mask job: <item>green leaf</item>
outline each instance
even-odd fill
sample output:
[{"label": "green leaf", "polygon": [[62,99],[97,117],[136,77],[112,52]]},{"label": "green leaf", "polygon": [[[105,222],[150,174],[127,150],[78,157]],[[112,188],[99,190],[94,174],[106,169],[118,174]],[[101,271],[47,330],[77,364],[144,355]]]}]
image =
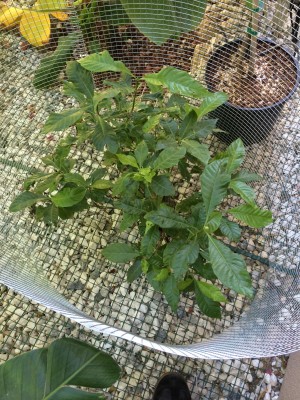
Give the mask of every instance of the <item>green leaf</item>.
[{"label": "green leaf", "polygon": [[205,98],[207,96],[211,96],[211,93],[206,89],[200,83],[190,76],[187,72],[177,69],[173,67],[166,67],[157,73],[147,74],[144,76],[145,82],[156,85],[161,85],[169,90],[171,93],[199,99]]},{"label": "green leaf", "polygon": [[51,400],[107,400],[105,396],[98,393],[92,393],[84,392],[81,390],[69,387],[62,387],[55,395],[51,396]]},{"label": "green leaf", "polygon": [[195,242],[190,243],[186,243],[184,244],[176,250],[171,259],[171,267],[173,270],[174,276],[177,281],[183,278],[188,270],[190,264],[194,263],[197,260],[199,252],[199,244]]},{"label": "green leaf", "polygon": [[267,226],[273,222],[272,215],[271,211],[267,210],[260,209],[258,206],[250,204],[245,204],[226,211],[231,214],[236,218],[241,221],[245,223],[249,226],[255,228],[261,228]]},{"label": "green leaf", "polygon": [[196,110],[199,119],[200,118],[201,118],[218,107],[224,103],[228,100],[228,95],[224,93],[220,92],[215,92],[217,93],[211,93],[205,97],[200,106]]},{"label": "green leaf", "polygon": [[169,179],[166,175],[158,175],[153,178],[150,187],[153,191],[153,192],[159,196],[174,196],[175,194],[175,189]]},{"label": "green leaf", "polygon": [[177,133],[181,139],[183,139],[190,136],[193,131],[193,129],[197,122],[198,118],[197,113],[193,110],[186,115],[179,127],[178,133]]},{"label": "green leaf", "polygon": [[139,259],[138,259],[131,265],[127,272],[127,281],[130,283],[139,278],[142,274],[141,260]]},{"label": "green leaf", "polygon": [[262,177],[259,175],[255,173],[251,173],[251,172],[244,170],[242,170],[240,171],[234,175],[232,177],[233,180],[236,180],[247,183],[247,182],[258,181],[262,180]]},{"label": "green leaf", "polygon": [[196,301],[198,305],[200,310],[206,315],[212,318],[221,318],[221,313],[220,304],[207,297],[199,290],[198,285],[195,285],[195,291]]},{"label": "green leaf", "polygon": [[105,145],[108,149],[111,153],[116,153],[118,149],[119,145],[118,144],[118,140],[115,132],[112,126],[109,125],[102,117],[98,116],[97,117],[97,121],[96,123],[94,135],[92,137],[92,141],[97,150],[102,151]]},{"label": "green leaf", "polygon": [[94,170],[90,175],[89,180],[88,178],[88,183],[91,184],[92,184],[96,181],[104,177],[107,172],[106,169],[102,168],[101,168]]},{"label": "green leaf", "polygon": [[221,223],[222,218],[222,214],[218,211],[213,211],[209,216],[204,227],[204,231],[207,233],[212,233],[216,231],[219,227]]},{"label": "green leaf", "polygon": [[115,201],[115,207],[119,208],[119,209],[123,210],[123,212],[130,214],[139,215],[143,214],[145,212],[144,205],[143,201],[141,199],[135,198],[130,200],[125,200]]},{"label": "green leaf", "polygon": [[224,165],[223,160],[216,160],[206,166],[201,177],[201,190],[204,204],[208,216],[217,207],[227,194],[227,188],[230,181],[230,175],[224,172],[223,173]]},{"label": "green leaf", "polygon": [[218,288],[212,284],[205,282],[194,280],[196,286],[197,284],[197,287],[203,295],[217,302],[227,302],[227,298],[223,295],[219,288]]},{"label": "green leaf", "polygon": [[230,190],[231,189],[241,197],[246,203],[250,204],[254,204],[255,196],[255,191],[249,186],[245,183],[241,181],[236,180],[232,180],[229,185]]},{"label": "green leaf", "polygon": [[116,154],[116,155],[119,160],[123,165],[127,165],[131,166],[135,168],[139,168],[139,167],[135,158],[131,155],[120,154]]},{"label": "green leaf", "polygon": [[123,213],[123,216],[119,226],[120,232],[122,232],[132,227],[133,224],[138,221],[140,217],[139,214],[133,214]]},{"label": "green leaf", "polygon": [[160,114],[156,115],[155,115],[148,118],[147,122],[143,125],[142,129],[144,133],[148,133],[152,131],[159,123],[161,118],[162,118]]},{"label": "green leaf", "polygon": [[241,255],[237,254],[233,252],[226,246],[221,242],[214,238],[208,235],[209,241],[209,255],[212,266],[214,272],[218,278],[223,284],[239,293],[243,294],[249,297],[252,297],[253,291],[251,284],[251,277],[247,271],[246,266],[244,260]]},{"label": "green leaf", "polygon": [[162,281],[162,291],[167,301],[173,312],[176,312],[178,305],[180,297],[180,293],[178,287],[177,288],[177,283],[174,277],[175,276],[170,275],[163,283]]},{"label": "green leaf", "polygon": [[139,256],[139,252],[130,245],[123,243],[114,243],[109,245],[104,249],[102,251],[102,255],[108,260],[115,263],[126,263],[133,260],[137,257]]},{"label": "green leaf", "polygon": [[199,25],[204,13],[206,5],[206,0],[202,0],[200,4],[197,0],[173,1],[175,0],[152,0],[150,9],[147,0],[132,1],[128,0],[120,0],[128,16],[134,25],[151,41],[158,45],[160,45],[167,41],[170,37],[178,36],[183,32],[188,32],[194,30]]},{"label": "green leaf", "polygon": [[49,198],[45,196],[27,191],[26,191],[24,192],[23,192],[14,199],[9,208],[10,213],[11,212],[17,212],[22,210],[28,207],[30,207],[40,201],[50,200],[49,199]]},{"label": "green leaf", "polygon": [[124,73],[130,75],[132,75],[131,71],[126,67],[124,63],[120,61],[116,61],[112,58],[107,50],[105,50],[100,53],[95,53],[87,56],[79,60],[79,62],[83,68],[94,73],[98,72],[106,72],[108,71]]},{"label": "green leaf", "polygon": [[86,188],[82,187],[65,187],[60,191],[56,194],[51,197],[52,202],[58,207],[69,207],[73,206],[82,201],[86,194]]},{"label": "green leaf", "polygon": [[46,134],[47,133],[55,131],[62,131],[73,125],[82,118],[82,117],[84,113],[84,109],[76,108],[72,108],[74,109],[69,109],[64,111],[60,113],[52,113],[47,120],[42,130],[42,133]]},{"label": "green leaf", "polygon": [[161,151],[156,159],[153,164],[153,169],[156,170],[168,169],[178,164],[179,160],[183,158],[185,156],[186,150],[184,147],[179,147],[177,148],[168,148],[164,150]]},{"label": "green leaf", "polygon": [[96,397],[90,397],[87,392],[76,389],[67,388],[68,385],[81,386],[96,388],[104,388],[109,387],[120,377],[120,369],[114,360],[107,354],[87,344],[74,339],[66,338],[56,340],[50,344],[49,348],[33,350],[16,357],[4,363],[0,367],[0,398],[9,400],[50,399],[56,400],[91,399],[101,398],[99,392]]},{"label": "green leaf", "polygon": [[245,148],[242,139],[238,139],[233,142],[230,145],[226,150],[224,154],[228,159],[227,163],[226,170],[230,173],[237,169],[242,163],[244,161],[245,153]]},{"label": "green leaf", "polygon": [[239,241],[241,236],[241,230],[238,224],[234,222],[230,221],[226,218],[222,217],[221,222],[219,228],[223,235],[225,235],[231,241]]},{"label": "green leaf", "polygon": [[200,144],[198,141],[186,139],[182,141],[182,145],[186,148],[187,152],[199,160],[202,164],[207,165],[208,162],[210,158],[210,152],[208,146],[204,144]]},{"label": "green leaf", "polygon": [[82,67],[78,61],[72,61],[67,63],[66,73],[69,81],[73,83],[74,87],[81,93],[85,95],[87,99],[92,100],[94,95],[94,86],[93,79],[91,73]]},{"label": "green leaf", "polygon": [[192,265],[191,266],[194,270],[194,271],[205,279],[212,281],[213,281],[218,278],[217,277],[213,271],[211,263],[207,262],[201,255],[199,255],[195,263]]},{"label": "green leaf", "polygon": [[40,65],[36,71],[33,80],[33,85],[38,89],[44,89],[48,88],[54,84],[57,80],[61,71],[63,71],[66,65],[66,62],[72,57],[74,48],[76,43],[80,37],[80,35],[77,31],[64,36],[59,37],[57,46],[55,51],[51,54],[43,58]]},{"label": "green leaf", "polygon": [[189,225],[185,219],[174,211],[173,210],[173,209],[167,206],[163,205],[161,205],[159,209],[155,211],[150,212],[145,215],[145,219],[157,225],[162,228],[172,228],[183,229],[189,227]]},{"label": "green leaf", "polygon": [[121,175],[114,183],[113,190],[112,188],[112,193],[114,196],[124,194],[128,195],[128,194],[132,193],[134,195],[131,197],[135,197],[135,194],[138,189],[139,186],[138,182],[133,181],[131,177],[131,174],[124,174],[126,175]]},{"label": "green leaf", "polygon": [[188,212],[192,206],[193,206],[203,201],[201,193],[194,193],[188,197],[180,202],[176,204],[176,211],[183,212]]},{"label": "green leaf", "polygon": [[49,203],[46,207],[42,206],[38,206],[36,209],[36,216],[37,220],[43,220],[46,225],[57,224],[58,220],[58,208],[54,205]]},{"label": "green leaf", "polygon": [[197,137],[200,138],[205,138],[210,134],[211,134],[216,127],[217,121],[217,119],[207,119],[203,120],[199,120],[195,128],[195,132]]},{"label": "green leaf", "polygon": [[143,255],[151,255],[155,250],[158,240],[159,242],[160,236],[160,232],[158,227],[156,226],[151,226],[142,238],[141,243],[141,251]]},{"label": "green leaf", "polygon": [[73,206],[69,207],[61,208],[59,206],[58,211],[59,217],[64,220],[72,218],[76,212],[80,212],[88,208],[89,207],[86,198],[84,198],[81,201]]},{"label": "green leaf", "polygon": [[168,278],[169,274],[169,270],[168,268],[164,268],[160,270],[157,274],[154,279],[159,282],[165,281]]},{"label": "green leaf", "polygon": [[57,173],[49,173],[51,174],[45,173],[37,173],[35,174],[34,174],[25,179],[23,186],[26,191],[30,189],[30,187],[37,183],[43,182],[49,179],[51,180],[54,177],[55,180],[57,177]]},{"label": "green leaf", "polygon": [[78,186],[80,186],[84,187],[86,184],[86,182],[84,178],[80,174],[76,173],[67,173],[65,174],[64,175],[64,182],[69,183],[74,183]]},{"label": "green leaf", "polygon": [[148,147],[145,141],[141,141],[137,146],[134,152],[135,157],[140,167],[142,167],[144,162],[146,159],[148,155]]},{"label": "green leaf", "polygon": [[98,179],[92,183],[91,187],[97,189],[108,189],[112,187],[114,185],[109,180],[103,179]]}]

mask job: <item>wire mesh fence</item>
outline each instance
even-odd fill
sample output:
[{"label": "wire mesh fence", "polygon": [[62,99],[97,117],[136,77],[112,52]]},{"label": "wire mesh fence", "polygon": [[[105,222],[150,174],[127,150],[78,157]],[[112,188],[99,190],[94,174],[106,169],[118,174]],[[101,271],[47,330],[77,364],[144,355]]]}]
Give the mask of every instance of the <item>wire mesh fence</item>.
[{"label": "wire mesh fence", "polygon": [[[227,293],[229,301],[224,307],[221,321],[205,317],[195,304],[194,295],[182,294],[177,313],[172,313],[162,295],[154,291],[144,279],[131,283],[126,281],[126,270],[104,260],[101,251],[107,244],[118,240],[119,211],[113,208],[90,208],[74,220],[61,221],[57,227],[47,227],[28,212],[14,214],[8,211],[11,201],[20,192],[24,178],[42,168],[41,158],[52,150],[64,133],[42,135],[40,131],[50,113],[74,106],[74,101],[63,95],[61,87],[66,61],[107,49],[114,58],[124,62],[138,77],[170,65],[189,72],[204,84],[207,62],[219,47],[239,38],[247,51],[251,11],[242,1],[212,2],[186,2],[181,15],[182,2],[104,2],[98,1],[78,2],[59,11],[26,11],[31,4],[13,1],[0,7],[1,39],[1,135],[0,140],[1,186],[1,246],[0,281],[6,285],[1,288],[1,361],[33,348],[40,347],[62,335],[77,337],[110,351],[123,367],[123,376],[116,386],[108,390],[112,398],[150,399],[158,377],[167,370],[177,370],[187,377],[195,399],[253,399],[263,397],[269,389],[260,385],[250,357],[267,357],[288,353],[299,349],[299,287],[298,279],[299,257],[299,100],[296,85],[298,81],[298,6],[296,2],[278,1],[265,1],[259,12],[258,36],[272,41],[271,50],[263,47],[258,51],[272,53],[271,76],[259,75],[261,82],[278,79],[279,83],[270,99],[270,103],[277,103],[288,94],[280,94],[282,78],[293,95],[286,100],[271,133],[266,137],[262,135],[263,128],[274,116],[272,109],[267,109],[257,125],[247,135],[256,137],[247,149],[245,165],[249,170],[260,174],[265,178],[254,186],[258,194],[258,203],[272,210],[276,222],[262,232],[246,229],[236,250],[244,256],[257,294],[252,304],[233,291]],[[75,321],[87,322],[81,311],[109,326],[130,332],[131,338],[139,336],[138,344],[119,338],[108,337],[84,328]],[[102,155],[87,144],[73,154],[80,165],[80,173],[87,174],[102,162]],[[158,342],[157,346],[202,344],[175,353],[214,359],[243,358],[235,361],[194,360],[188,357],[167,355],[144,346],[149,344],[146,340]],[[247,75],[241,86],[242,96],[255,91],[258,95],[247,108],[260,108],[263,92],[260,86],[254,87]],[[137,229],[121,234],[121,239],[132,242],[137,240]],[[224,147],[217,137],[209,137],[207,141],[212,150]],[[268,359],[261,361],[260,370],[266,370],[279,361]],[[183,195],[193,189],[195,181],[182,184]],[[230,116],[238,122],[250,125],[250,118]],[[49,284],[69,301],[70,307],[50,289]],[[93,82],[101,88],[101,75],[95,73]],[[233,77],[247,73],[242,69],[233,69]],[[50,310],[61,310],[65,316],[74,316],[71,320]],[[216,68],[225,64],[222,58],[216,62]],[[96,322],[84,325],[96,330]],[[229,79],[228,87],[234,86],[234,78]],[[204,10],[203,20],[198,23]],[[40,302],[29,301],[27,297]]]}]

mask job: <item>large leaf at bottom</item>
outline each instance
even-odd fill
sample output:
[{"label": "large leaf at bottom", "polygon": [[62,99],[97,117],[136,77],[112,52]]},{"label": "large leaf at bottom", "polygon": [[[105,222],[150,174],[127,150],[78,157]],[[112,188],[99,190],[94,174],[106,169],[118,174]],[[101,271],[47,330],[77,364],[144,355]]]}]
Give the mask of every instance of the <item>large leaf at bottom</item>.
[{"label": "large leaf at bottom", "polygon": [[93,393],[93,398],[92,394],[67,387],[69,385],[74,385],[98,388],[103,388],[111,386],[118,378],[120,373],[120,369],[114,360],[107,354],[87,344],[74,339],[63,338],[56,341],[51,344],[48,349],[42,349],[34,350],[16,357],[8,361],[0,366],[0,398],[4,400],[40,400],[47,399],[51,400],[100,399],[102,398],[100,394]]},{"label": "large leaf at bottom", "polygon": [[221,242],[214,238],[208,235],[209,241],[209,255],[212,266],[214,272],[218,278],[223,284],[239,293],[243,294],[250,297],[253,295],[253,291],[251,283],[251,279],[249,273],[247,272],[245,263],[241,255],[237,254],[232,251],[226,246]]}]

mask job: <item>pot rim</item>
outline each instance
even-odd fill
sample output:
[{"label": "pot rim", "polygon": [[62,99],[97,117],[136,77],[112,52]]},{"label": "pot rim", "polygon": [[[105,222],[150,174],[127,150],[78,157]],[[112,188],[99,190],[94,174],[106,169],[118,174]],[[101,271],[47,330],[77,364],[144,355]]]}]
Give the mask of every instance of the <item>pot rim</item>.
[{"label": "pot rim", "polygon": [[[244,107],[232,104],[227,100],[223,105],[231,107],[238,110],[253,111],[267,110],[281,105],[288,101],[290,97],[294,94],[298,87],[300,83],[300,70],[299,63],[295,57],[290,50],[283,45],[279,45],[271,39],[262,37],[257,39],[258,41],[265,42],[278,46],[280,48],[288,54],[295,67],[296,71],[296,80],[294,85],[290,92],[283,98],[275,103],[267,106],[259,107]],[[205,82],[208,88],[211,92],[211,86],[207,82],[207,67],[212,58],[216,53],[218,51],[228,46],[228,45],[240,42],[243,39],[235,39],[224,44],[220,46],[213,52],[206,65],[205,74]]]}]

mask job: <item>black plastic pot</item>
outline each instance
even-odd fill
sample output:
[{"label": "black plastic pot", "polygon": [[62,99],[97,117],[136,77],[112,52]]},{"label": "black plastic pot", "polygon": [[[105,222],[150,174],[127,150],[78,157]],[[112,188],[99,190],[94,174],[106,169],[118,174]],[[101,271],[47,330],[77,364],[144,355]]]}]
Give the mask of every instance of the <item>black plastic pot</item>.
[{"label": "black plastic pot", "polygon": [[[237,138],[241,138],[245,145],[249,145],[260,142],[268,136],[277,120],[284,105],[294,93],[299,86],[300,78],[300,72],[298,62],[290,52],[284,48],[280,47],[286,54],[287,60],[291,62],[290,68],[294,68],[295,72],[295,83],[293,88],[288,95],[279,101],[271,105],[259,108],[246,108],[234,105],[227,102],[214,111],[209,114],[209,118],[218,118],[217,127],[222,130],[227,133],[217,133],[217,136],[223,141],[229,144]],[[220,64],[225,57],[237,51],[240,40],[236,40],[228,43],[217,49],[210,58],[207,64],[205,75],[206,84],[209,90],[214,91],[212,86],[210,77],[212,76],[215,66]],[[267,42],[271,47],[277,44],[268,39],[258,39],[258,42]]]}]

